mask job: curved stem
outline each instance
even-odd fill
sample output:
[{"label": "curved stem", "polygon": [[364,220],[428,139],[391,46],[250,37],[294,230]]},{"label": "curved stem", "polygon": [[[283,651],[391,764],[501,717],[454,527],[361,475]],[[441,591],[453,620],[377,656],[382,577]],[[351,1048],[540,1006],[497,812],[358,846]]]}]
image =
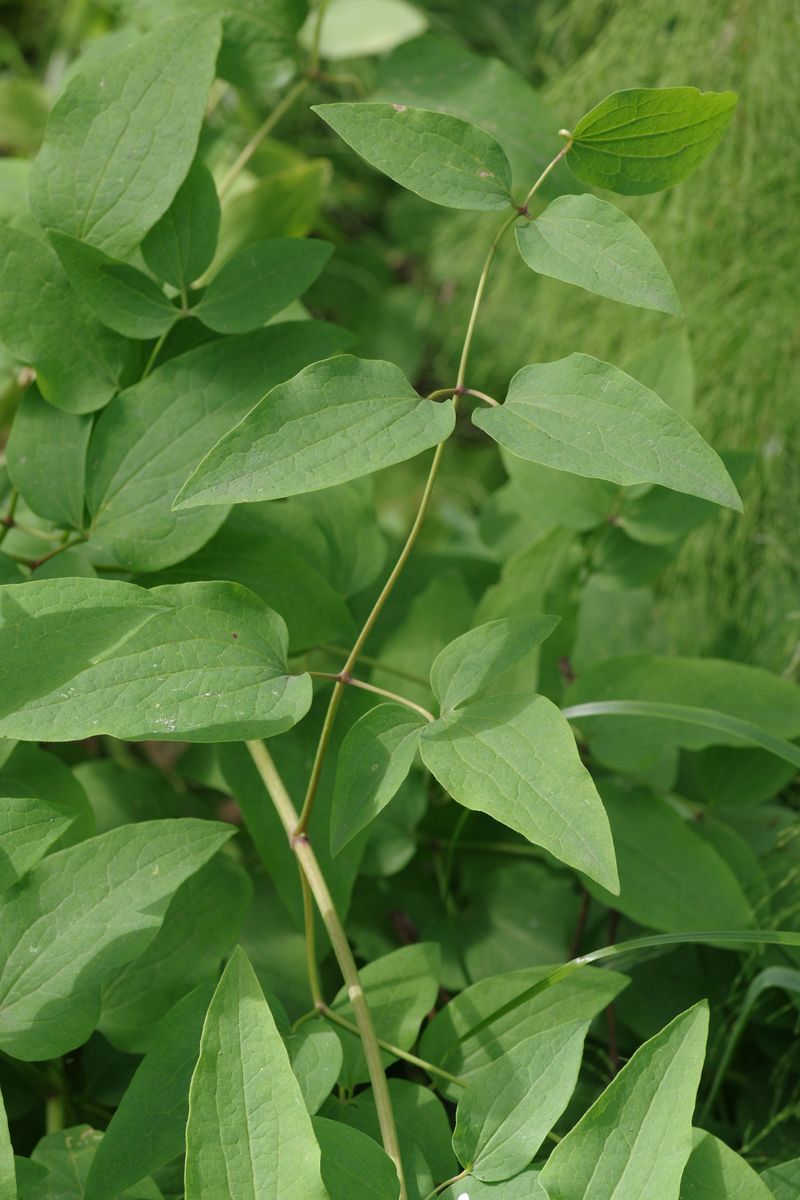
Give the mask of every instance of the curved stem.
[{"label": "curved stem", "polygon": [[384,1149],[395,1165],[400,1183],[400,1200],[408,1200],[405,1185],[397,1135],[388,1087],[381,1060],[381,1055],[370,1013],[354,959],[343,927],[313,850],[306,836],[294,834],[298,821],[297,813],[269,752],[261,741],[248,741],[247,747],[282,823],[295,855],[322,917],[345,983],[361,1040],[372,1086]]},{"label": "curved stem", "polygon": [[371,692],[408,708],[414,711],[430,723],[436,720],[430,711],[399,694],[358,679],[348,676],[343,677],[343,673],[339,674],[311,671],[307,673],[312,677],[335,681]]},{"label": "curved stem", "polygon": [[227,172],[220,184],[218,190],[220,201],[224,199],[240,174],[260,145],[268,136],[309,85],[310,80],[305,77],[296,82],[272,111],[252,136]]},{"label": "curved stem", "polygon": [[[367,666],[378,668],[386,673],[391,674],[412,683],[418,684],[424,687],[428,687],[428,680],[386,663],[382,660],[361,654],[360,659],[361,663]],[[320,651],[337,656],[347,656],[348,650],[333,644],[323,643],[317,647]]]},{"label": "curved stem", "polygon": [[10,493],[8,507],[6,515],[0,522],[0,545],[15,524],[15,514],[20,496],[19,491],[13,487]]},{"label": "curved stem", "polygon": [[38,559],[28,562],[31,572],[35,571],[45,563],[56,557],[65,551],[73,548],[87,541],[87,535],[83,534],[65,542]]},{"label": "curved stem", "polygon": [[[452,1074],[432,1063],[400,1048],[378,1037],[378,1046],[405,1062],[418,1067],[431,1075],[439,1076],[454,1085],[463,1088],[467,1086],[466,1080]],[[327,1005],[323,1004],[318,1008],[322,1016],[355,1035],[360,1034],[357,1026],[341,1016]]]},{"label": "curved stem", "polygon": [[495,407],[499,406],[499,402],[488,394],[477,389],[469,388],[465,388],[463,392],[464,395],[468,395],[482,400],[491,406]]},{"label": "curved stem", "polygon": [[424,1200],[433,1200],[443,1192],[447,1188],[469,1177],[470,1173],[470,1169],[465,1170],[445,1181],[433,1189]]}]

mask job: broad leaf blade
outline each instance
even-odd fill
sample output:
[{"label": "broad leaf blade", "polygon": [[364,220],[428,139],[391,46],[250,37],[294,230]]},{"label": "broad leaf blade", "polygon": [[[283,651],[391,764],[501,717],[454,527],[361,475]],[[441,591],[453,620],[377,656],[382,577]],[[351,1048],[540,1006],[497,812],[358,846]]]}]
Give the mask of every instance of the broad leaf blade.
[{"label": "broad leaf blade", "polygon": [[317,1021],[304,1023],[285,1039],[292,1067],[309,1113],[314,1115],[330,1094],[340,1073],[343,1060],[343,1054],[341,1042],[332,1025],[326,1022]]},{"label": "broad leaf blade", "polygon": [[110,554],[121,564],[133,570],[158,570],[180,560],[203,546],[222,524],[227,513],[221,507],[200,512],[172,512],[173,501],[194,466],[232,424],[240,420],[269,388],[278,384],[320,356],[336,352],[351,340],[344,331],[318,321],[289,323],[198,347],[164,364],[149,377],[123,393],[94,428],[88,458],[87,502],[92,515],[91,544]]},{"label": "broad leaf blade", "polygon": [[91,64],[72,78],[50,114],[45,139],[31,176],[31,207],[40,224],[88,241],[112,255],[125,259],[170,205],[194,157],[221,38],[217,17],[170,21],[118,53]]},{"label": "broad leaf blade", "polygon": [[695,1129],[693,1136],[693,1147],[682,1178],[680,1190],[680,1200],[774,1200],[773,1192],[747,1161],[715,1136],[703,1130]]},{"label": "broad leaf blade", "polygon": [[[320,33],[319,50],[321,57],[333,61],[383,53],[424,32],[429,22],[418,8],[403,0],[334,0],[327,9]],[[310,47],[314,34],[315,17],[312,11],[301,35],[301,42]]]},{"label": "broad leaf blade", "polygon": [[277,238],[251,244],[226,263],[212,279],[192,314],[210,328],[223,333],[245,332],[264,324],[306,291],[322,271],[333,250],[332,244],[317,239]]},{"label": "broad leaf blade", "polygon": [[727,127],[737,101],[735,93],[700,92],[691,86],[659,89],[629,89],[613,93],[577,123],[567,161],[574,174],[585,183],[605,187],[624,194],[643,194],[669,187],[686,178],[716,145]]},{"label": "broad leaf blade", "polygon": [[431,687],[444,712],[454,708],[477,693],[484,687],[513,666],[527,653],[546,639],[558,623],[559,617],[545,615],[531,617],[515,617],[505,618],[476,627],[453,641],[440,652],[431,669]]},{"label": "broad leaf blade", "polygon": [[516,231],[517,243],[524,262],[534,271],[580,287],[590,292],[638,307],[662,311],[675,316],[682,316],[681,304],[668,273],[653,244],[633,220],[613,205],[587,194],[580,196],[562,196],[551,202],[542,215]]},{"label": "broad leaf blade", "polygon": [[761,1174],[761,1178],[768,1185],[775,1200],[795,1200],[800,1188],[800,1156],[788,1161],[769,1168]]},{"label": "broad leaf blade", "polygon": [[211,985],[202,985],[182,998],[167,1014],[152,1033],[149,1051],[138,1067],[98,1146],[90,1167],[86,1183],[85,1200],[114,1200],[126,1188],[182,1154],[189,1107],[189,1085],[198,1055],[202,1029],[212,990]]},{"label": "broad leaf blade", "polygon": [[638,1200],[651,1195],[662,1200],[678,1200],[683,1171],[692,1149],[691,1120],[704,1057],[708,1023],[708,1009],[705,1001],[675,1018],[665,1029],[640,1047],[578,1124],[556,1146],[541,1173],[539,1182],[549,1200]]},{"label": "broad leaf blade", "polygon": [[83,242],[66,234],[52,231],[50,238],[73,288],[100,321],[123,336],[136,339],[154,339],[167,332],[179,317],[178,311],[153,280],[133,266],[111,257],[88,242]]},{"label": "broad leaf blade", "polygon": [[141,953],[157,930],[172,894],[181,883],[208,860],[232,834],[231,828],[213,822],[185,819],[146,822],[117,829],[47,857],[3,897],[2,948],[5,960],[0,979],[0,1045],[17,1058],[38,1060],[66,1053],[87,1039],[99,1014],[101,984],[109,971]]},{"label": "broad leaf blade", "polygon": [[203,163],[196,159],[167,210],[150,230],[141,245],[141,251],[147,265],[156,277],[183,291],[210,266],[216,249],[221,213],[213,176]]},{"label": "broad leaf blade", "polygon": [[426,721],[407,708],[393,704],[382,704],[372,709],[355,723],[347,733],[338,755],[332,807],[330,836],[332,853],[336,854],[383,810],[399,789],[411,768],[419,744],[419,733]]},{"label": "broad leaf blade", "polygon": [[507,158],[495,140],[482,129],[451,115],[392,103],[339,103],[313,106],[313,110],[369,163],[406,188],[435,203],[454,208],[476,210],[502,210],[510,204],[511,171]]},{"label": "broad leaf blade", "polygon": [[6,449],[9,477],[34,512],[60,526],[81,530],[84,521],[85,458],[93,421],[88,415],[71,414],[55,408],[44,400],[36,387],[32,386],[25,391],[14,419]]},{"label": "broad leaf blade", "polygon": [[509,1179],[530,1163],[550,1130],[565,1109],[577,1082],[588,1022],[566,1024],[523,1040],[472,1078],[458,1104],[453,1145],[460,1162],[477,1178],[485,1182]]},{"label": "broad leaf blade", "polygon": [[[103,732],[119,738],[209,741],[239,740],[282,733],[305,715],[311,700],[310,677],[290,675],[286,664],[287,640],[284,622],[247,589],[227,583],[168,585],[147,591],[128,584],[97,580],[54,580],[27,583],[21,594],[41,618],[23,625],[32,643],[26,654],[15,651],[15,672],[28,671],[9,690],[8,710],[0,716],[0,733],[32,741],[72,741]],[[94,643],[102,632],[103,604],[116,601],[122,608],[122,619],[131,627],[131,605],[140,629],[106,647]],[[52,661],[54,636],[45,662],[41,662],[41,635],[47,624],[63,628],[66,645],[61,661]],[[79,591],[86,626],[69,626],[70,596]],[[5,608],[18,593],[14,585],[0,589],[0,602]],[[0,632],[12,639],[16,625],[12,622]],[[91,623],[94,612],[101,618],[97,631]],[[141,623],[141,612],[152,618]]]},{"label": "broad leaf blade", "polygon": [[9,1133],[7,1116],[2,1096],[0,1093],[0,1200],[17,1200],[17,1182],[14,1158],[14,1153]]},{"label": "broad leaf blade", "polygon": [[505,405],[473,412],[473,422],[509,450],[527,460],[582,475],[601,478],[623,485],[655,483],[741,511],[741,500],[721,460],[694,428],[654,393],[616,367],[584,354],[573,354],[559,361],[523,367],[512,379]]},{"label": "broad leaf blade", "polygon": [[342,1123],[318,1116],[313,1122],[314,1132],[320,1147],[322,1158],[321,1165],[322,1177],[331,1200],[397,1200],[400,1194],[398,1176],[392,1161],[378,1143],[359,1130]]},{"label": "broad leaf blade", "polygon": [[398,368],[388,363],[343,355],[313,364],[273,390],[208,453],[176,497],[175,509],[282,498],[330,487],[408,459],[448,438],[454,426],[454,411],[451,403],[439,404],[419,397]]},{"label": "broad leaf blade", "polygon": [[546,697],[492,696],[459,708],[423,730],[420,745],[423,760],[445,790],[465,807],[486,813],[616,893],[619,886],[609,823],[590,776],[581,762],[570,729],[558,709]]},{"label": "broad leaf blade", "polygon": [[211,1196],[231,1196],[239,1200],[329,1200],[320,1175],[320,1153],[307,1112],[285,1048],[259,984],[243,950],[237,949],[225,970],[210,1005],[203,1030],[200,1055],[191,1081],[185,1178],[186,1200],[205,1200]]},{"label": "broad leaf blade", "polygon": [[18,797],[5,795],[6,790],[0,778],[0,794],[4,795],[0,803],[0,836],[3,854],[0,858],[0,892],[15,884],[40,860],[76,819],[77,814],[66,806],[59,803],[26,796]]}]

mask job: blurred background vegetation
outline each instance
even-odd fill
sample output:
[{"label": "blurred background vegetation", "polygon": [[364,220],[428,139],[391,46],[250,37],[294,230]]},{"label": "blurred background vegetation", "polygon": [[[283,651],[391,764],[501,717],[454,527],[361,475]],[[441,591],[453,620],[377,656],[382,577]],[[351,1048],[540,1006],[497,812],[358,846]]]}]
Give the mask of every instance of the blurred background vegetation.
[{"label": "blurred background vegetation", "polygon": [[[427,0],[419,5],[432,29],[482,54],[497,56],[536,87],[561,125],[568,126],[606,94],[621,87],[687,84],[740,93],[734,126],[709,164],[679,188],[636,200],[629,208],[659,248],[687,309],[695,372],[695,422],[717,448],[753,453],[744,487],[745,517],[723,512],[692,533],[655,584],[662,645],[674,652],[735,657],[795,677],[800,669],[800,417],[798,411],[800,188],[800,140],[796,135],[800,88],[800,5],[789,0],[491,0]],[[365,352],[384,353],[418,375],[446,379],[451,370],[485,239],[469,237],[481,218],[422,206],[365,170],[362,187],[334,197],[340,234],[350,221],[359,241],[341,256],[336,318],[352,326],[380,285],[383,317],[376,331],[374,305]],[[576,348],[627,365],[660,327],[655,318],[520,270],[512,244],[506,244],[479,329],[475,361],[484,388],[501,387],[522,362],[558,357]],[[73,58],[94,39],[137,17],[133,0],[29,0],[2,6],[0,146],[4,155],[26,158],[36,151],[50,102]],[[264,110],[230,94],[219,97],[227,128],[255,128]],[[308,153],[331,154],[330,143],[309,116],[297,116],[278,134],[290,140],[300,124]],[[21,182],[10,170],[1,177],[0,218],[14,207]],[[269,145],[262,153],[261,170],[290,167],[295,160]],[[364,59],[340,67],[357,72],[368,91],[380,66]],[[10,365],[5,378],[6,413],[15,402],[16,387]],[[318,184],[330,187],[330,174],[317,162]]]}]

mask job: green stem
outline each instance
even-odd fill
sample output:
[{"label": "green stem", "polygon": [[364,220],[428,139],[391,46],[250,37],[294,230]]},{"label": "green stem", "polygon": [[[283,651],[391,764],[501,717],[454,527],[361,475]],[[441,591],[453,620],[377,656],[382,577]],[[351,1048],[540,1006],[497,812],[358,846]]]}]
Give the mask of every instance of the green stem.
[{"label": "green stem", "polygon": [[[425,687],[429,686],[428,680],[391,665],[379,659],[362,654],[360,658],[361,663],[369,667],[377,668],[386,673],[394,675],[409,682]],[[345,648],[332,644],[324,643],[317,648],[321,651],[336,656],[345,656],[350,652]]]},{"label": "green stem", "polygon": [[316,18],[313,30],[308,69],[309,74],[314,74],[318,71],[320,55],[320,47],[322,28],[325,15],[328,6],[329,0],[319,0]]},{"label": "green stem", "polygon": [[298,862],[303,901],[304,925],[306,964],[308,980],[313,1004],[316,1010],[321,1009],[324,1004],[316,957],[313,897],[308,881],[300,863]]},{"label": "green stem", "polygon": [[435,719],[430,711],[399,694],[358,679],[348,676],[343,678],[341,673],[337,674],[325,672],[309,671],[309,675],[315,678],[330,680],[371,692],[408,708],[420,715],[431,724]]},{"label": "green stem", "polygon": [[499,402],[488,394],[477,389],[469,388],[465,388],[463,392],[464,395],[468,395],[482,400],[491,406],[495,407],[499,406]]},{"label": "green stem", "polygon": [[9,503],[6,515],[0,523],[0,543],[1,545],[8,533],[15,525],[15,514],[20,495],[16,488],[12,488],[9,498]]},{"label": "green stem", "polygon": [[[379,1047],[401,1060],[420,1068],[429,1074],[441,1077],[456,1086],[463,1088],[467,1086],[466,1080],[452,1074],[434,1064],[411,1053],[403,1050],[381,1038],[377,1038]],[[355,1035],[359,1035],[358,1027],[325,1004],[318,1006],[321,1015]]]},{"label": "green stem", "polygon": [[222,202],[240,174],[258,148],[274,129],[297,100],[309,86],[310,80],[306,76],[297,81],[277,105],[253,135],[227,172],[218,188],[219,197]]},{"label": "green stem", "polygon": [[429,1193],[425,1200],[433,1200],[443,1192],[447,1188],[469,1177],[470,1173],[470,1168],[465,1170],[440,1184]]},{"label": "green stem", "polygon": [[268,750],[261,741],[248,741],[247,747],[274,805],[323,920],[345,983],[361,1040],[372,1086],[384,1149],[394,1163],[400,1184],[400,1200],[407,1200],[407,1196],[397,1134],[388,1086],[382,1065],[380,1051],[367,1001],[344,929],[310,843],[304,834],[297,835],[298,815]]},{"label": "green stem", "polygon": [[29,566],[32,572],[36,571],[40,567],[47,562],[64,552],[86,542],[88,537],[84,534],[82,534],[66,542],[52,550],[39,559],[29,562]]},{"label": "green stem", "polygon": [[170,331],[175,326],[170,326],[170,328],[160,335],[155,344],[145,366],[142,376],[142,380],[146,379],[150,373]]}]

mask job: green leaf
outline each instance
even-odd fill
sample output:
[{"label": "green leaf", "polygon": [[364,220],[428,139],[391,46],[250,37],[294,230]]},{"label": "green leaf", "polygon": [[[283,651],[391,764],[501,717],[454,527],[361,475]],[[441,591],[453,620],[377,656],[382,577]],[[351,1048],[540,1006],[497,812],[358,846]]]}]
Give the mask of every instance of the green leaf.
[{"label": "green leaf", "polygon": [[666,1028],[639,1048],[592,1107],[554,1149],[538,1180],[549,1200],[641,1200],[645,1196],[658,1196],[659,1200],[679,1200],[681,1176],[692,1149],[691,1120],[704,1057],[708,1023],[708,1007],[704,1001],[676,1017]]},{"label": "green leaf", "polygon": [[276,387],[210,450],[179,493],[174,505],[178,510],[203,505],[274,499],[315,491],[351,480],[410,458],[448,438],[454,426],[454,408],[449,402],[440,404],[419,397],[398,368],[388,363],[342,355],[312,364],[289,381]]},{"label": "green leaf", "polygon": [[656,394],[614,366],[584,354],[572,354],[563,360],[524,367],[513,378],[504,405],[474,412],[472,421],[507,449],[525,459],[548,466],[625,485],[654,482],[741,511],[741,500],[720,458],[688,422],[663,402]]},{"label": "green leaf", "polygon": [[795,1200],[800,1186],[800,1157],[791,1160],[769,1168],[761,1173],[761,1178],[769,1187],[774,1200]]},{"label": "green leaf", "polygon": [[322,271],[333,250],[332,244],[318,239],[276,238],[251,244],[222,266],[207,287],[199,304],[192,309],[192,314],[210,328],[223,333],[245,332],[264,324],[306,291]]},{"label": "green leaf", "polygon": [[460,1162],[478,1179],[488,1182],[507,1179],[516,1174],[531,1162],[552,1127],[565,1109],[577,1083],[588,1022],[564,1024],[554,1030],[547,1030],[525,1039],[473,1076],[458,1104],[453,1145]]},{"label": "green leaf", "polygon": [[13,1149],[9,1133],[7,1117],[2,1095],[0,1093],[0,1200],[17,1200],[17,1183]]},{"label": "green leaf", "polygon": [[471,630],[450,643],[437,657],[431,669],[431,685],[443,711],[449,711],[473,696],[515,664],[525,654],[546,639],[558,623],[559,617],[545,615],[538,616],[506,618],[488,623]]},{"label": "green leaf", "polygon": [[543,696],[490,696],[449,713],[422,731],[420,746],[423,761],[445,790],[466,808],[484,812],[616,893],[619,888],[612,839],[607,818],[590,776],[580,760],[571,730],[557,708]]},{"label": "green leaf", "polygon": [[[368,55],[382,54],[424,32],[428,24],[426,17],[420,10],[403,0],[332,0],[325,13],[319,41],[319,51],[322,58],[334,61]],[[312,12],[301,34],[301,42],[307,46],[311,44],[316,23],[316,14]]]},{"label": "green leaf", "polygon": [[419,743],[419,732],[425,723],[424,719],[405,707],[395,704],[382,704],[372,709],[353,725],[344,739],[338,755],[331,816],[330,837],[332,853],[336,854],[380,813],[395,795],[410,771]]},{"label": "green leaf", "polygon": [[[439,989],[440,967],[440,947],[433,943],[413,943],[374,960],[360,970],[360,977],[378,1037],[404,1050],[409,1050],[416,1040],[423,1020],[433,1007]],[[370,1078],[359,1036],[342,1029],[344,1056],[341,1081],[348,1089]],[[337,994],[330,1008],[353,1023],[354,1017],[345,986]],[[394,1055],[382,1050],[381,1059],[385,1066],[396,1060]]]},{"label": "green leaf", "polygon": [[143,381],[123,393],[97,423],[90,443],[87,500],[92,517],[91,544],[112,555],[116,561],[132,570],[158,570],[184,558],[204,545],[223,523],[227,510],[219,507],[199,512],[171,511],[176,495],[198,461],[228,429],[243,417],[265,392],[320,356],[333,353],[351,339],[344,331],[322,323],[303,321],[262,330],[233,339],[205,344],[166,362]]},{"label": "green leaf", "polygon": [[76,819],[77,814],[66,806],[56,802],[25,796],[19,797],[7,795],[3,779],[0,775],[0,792],[3,796],[0,809],[0,835],[3,853],[0,859],[0,891],[4,891],[24,876],[47,852]]},{"label": "green leaf", "polygon": [[253,969],[242,949],[237,949],[225,970],[210,1005],[203,1030],[200,1055],[191,1081],[185,1175],[186,1200],[201,1200],[229,1195],[237,1200],[328,1200],[320,1174],[320,1151],[286,1051]]},{"label": "green leaf", "polygon": [[47,403],[34,385],[24,392],[14,419],[6,449],[9,477],[34,512],[59,526],[79,530],[83,527],[86,451],[92,426],[90,416],[64,412]]},{"label": "green leaf", "polygon": [[216,852],[234,831],[218,823],[185,818],[141,823],[112,831],[47,857],[3,897],[2,946],[5,961],[0,978],[0,1046],[16,1058],[38,1060],[58,1056],[80,1045],[93,1030],[100,1008],[100,989],[107,972],[140,954],[155,935],[174,890]]},{"label": "green leaf", "polygon": [[146,235],[141,245],[141,252],[146,264],[157,278],[183,291],[206,271],[213,260],[219,232],[221,212],[213,177],[207,167],[199,160],[195,160],[167,210]]},{"label": "green leaf", "polygon": [[442,1200],[464,1200],[465,1195],[471,1200],[547,1200],[538,1183],[540,1171],[532,1169],[524,1171],[512,1179],[497,1183],[483,1183],[471,1177],[467,1180],[454,1184],[441,1194]]},{"label": "green leaf", "polygon": [[404,187],[430,201],[449,207],[471,210],[503,210],[510,204],[511,169],[505,154],[491,135],[458,117],[394,103],[339,103],[312,106],[313,110],[324,120],[366,161]]},{"label": "green leaf", "polygon": [[292,1069],[296,1077],[307,1108],[310,1114],[316,1113],[334,1088],[342,1066],[343,1056],[341,1041],[331,1025],[318,1021],[313,1023],[306,1022],[286,1039],[286,1046],[290,1057]]},{"label": "green leaf", "polygon": [[36,369],[38,389],[50,403],[70,413],[88,413],[103,407],[136,369],[139,349],[101,324],[81,301],[71,287],[55,252],[43,241],[9,225],[0,225],[0,338],[17,359]]},{"label": "green leaf", "polygon": [[[378,88],[371,98],[448,113],[483,128],[499,143],[511,164],[515,185],[527,189],[563,146],[557,134],[558,124],[534,88],[519,74],[500,59],[473,52],[453,39],[428,34],[400,48],[378,64]],[[540,195],[557,195],[561,192],[581,190],[565,167],[560,164],[541,184]]]},{"label": "green leaf", "polygon": [[[20,742],[13,749],[0,769],[0,795],[33,799],[41,803],[57,805],[63,812],[71,814],[72,818],[67,827],[52,844],[52,848],[61,849],[73,845],[98,832],[93,812],[87,796],[75,774],[56,753],[49,752],[31,743]],[[160,812],[155,816],[167,815]]]},{"label": "green leaf", "polygon": [[[421,1056],[470,1081],[476,1073],[534,1035],[551,1032],[569,1023],[589,1021],[605,1009],[628,984],[626,977],[609,970],[580,969],[554,982],[530,999],[513,1007],[514,1001],[551,975],[554,968],[537,966],[509,972],[484,979],[467,987],[439,1011],[424,1031],[420,1048]],[[479,1036],[469,1037],[470,1030],[487,1021]],[[447,1087],[444,1093],[456,1100],[460,1093]],[[495,1019],[494,1015],[510,1005],[509,1009]]]},{"label": "green leaf", "polygon": [[[251,590],[282,616],[287,625],[292,653],[330,641],[347,640],[355,636],[354,622],[345,600],[327,571],[325,561],[319,562],[302,538],[295,538],[288,506],[281,502],[235,507],[214,537],[190,557],[171,567],[138,580],[145,585],[218,579],[239,583]],[[350,524],[341,528],[350,532],[352,542],[357,542],[365,527],[355,528]],[[280,571],[275,570],[275,563],[280,563]]]},{"label": "green leaf", "polygon": [[122,50],[89,65],[70,80],[50,114],[45,139],[32,171],[30,196],[33,213],[43,227],[62,231],[120,258],[126,258],[169,207],[194,157],[220,42],[218,18],[172,20]]},{"label": "green leaf", "polygon": [[189,1107],[189,1085],[198,1055],[202,1029],[212,990],[210,985],[202,985],[182,998],[151,1032],[149,1051],[138,1067],[120,1102],[97,1149],[88,1173],[84,1200],[114,1200],[126,1188],[183,1153],[185,1130]]},{"label": "green leaf", "polygon": [[73,288],[101,322],[121,335],[136,339],[152,339],[166,333],[179,317],[179,312],[153,280],[136,268],[110,256],[90,244],[63,233],[51,231],[50,239]]},{"label": "green leaf", "polygon": [[[84,1200],[85,1183],[104,1134],[86,1125],[78,1125],[45,1135],[36,1145],[30,1161],[35,1167],[44,1169],[46,1175],[37,1177],[26,1171],[25,1178],[30,1184],[31,1190],[23,1189],[21,1171],[18,1176],[20,1183],[20,1200]],[[120,1200],[164,1200],[163,1195],[152,1179],[143,1179],[120,1195]],[[27,1160],[17,1160],[27,1165]]]},{"label": "green leaf", "polygon": [[590,292],[639,307],[665,312],[678,317],[683,316],[680,301],[665,267],[654,246],[635,222],[616,207],[591,195],[563,196],[554,200],[537,219],[516,230],[517,243],[524,262],[535,272],[581,287]]},{"label": "green leaf", "polygon": [[693,1134],[693,1147],[682,1178],[680,1189],[680,1200],[774,1200],[773,1194],[765,1182],[745,1160],[723,1142],[704,1130],[694,1129]]},{"label": "green leaf", "polygon": [[691,86],[659,89],[629,89],[613,93],[582,118],[575,127],[566,161],[576,177],[586,183],[603,187],[625,194],[644,194],[672,186],[689,176],[720,140],[731,118],[737,99],[733,92],[700,92]]},{"label": "green leaf", "polygon": [[206,982],[216,982],[222,962],[237,940],[253,894],[249,876],[225,854],[219,854],[183,883],[172,898],[159,931],[141,955],[108,975],[103,986],[101,1016],[97,1026],[113,1045],[130,1053],[147,1053],[152,1049],[154,1032],[159,1022],[179,1000],[194,988]]},{"label": "green leaf", "polygon": [[313,1120],[314,1133],[319,1144],[322,1157],[322,1178],[331,1200],[397,1200],[400,1194],[398,1177],[393,1163],[383,1149],[369,1136],[357,1129],[330,1119],[318,1117]]},{"label": "green leaf", "polygon": [[747,928],[753,924],[753,913],[749,902],[733,872],[716,850],[669,803],[642,789],[625,790],[620,786],[602,785],[602,798],[611,825],[619,872],[620,894],[613,897],[590,881],[586,885],[592,894],[641,925],[666,932],[696,929],[700,919],[705,929]]},{"label": "green leaf", "polygon": [[[7,636],[11,643],[19,627],[32,645],[15,648],[6,712],[0,716],[0,734],[32,741],[71,741],[102,733],[127,740],[148,737],[169,740],[220,741],[270,736],[289,728],[306,713],[312,694],[308,675],[290,675],[286,666],[287,638],[284,623],[254,595],[238,585],[221,583],[168,585],[148,591],[130,584],[98,580],[48,580],[27,583],[21,593],[27,608],[14,604],[9,624],[0,628],[0,647]],[[60,659],[54,657],[57,634],[49,639],[46,661],[42,661],[41,639],[47,626],[59,627],[66,647]],[[102,629],[115,618],[115,630],[141,624],[130,636],[103,644]],[[16,585],[0,588],[0,608],[10,607],[19,593]],[[72,616],[72,597],[77,595],[80,606],[77,626]]]}]

